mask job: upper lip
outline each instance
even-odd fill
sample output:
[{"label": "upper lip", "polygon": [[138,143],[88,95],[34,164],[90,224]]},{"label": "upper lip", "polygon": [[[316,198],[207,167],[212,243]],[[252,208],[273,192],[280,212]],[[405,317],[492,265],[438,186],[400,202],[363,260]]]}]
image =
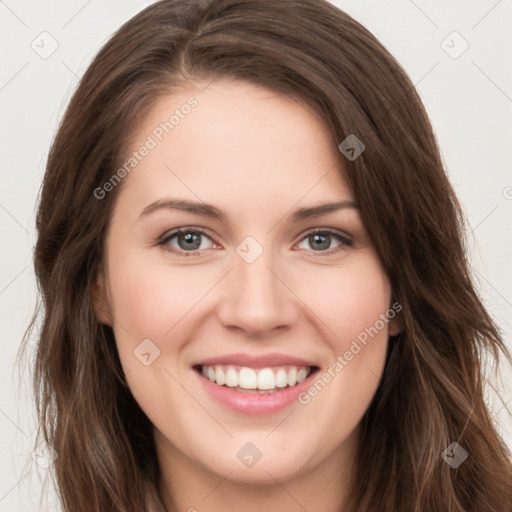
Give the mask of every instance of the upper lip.
[{"label": "upper lip", "polygon": [[232,353],[205,359],[195,362],[192,366],[206,366],[221,365],[232,365],[256,368],[261,368],[273,366],[283,366],[288,365],[310,367],[316,366],[313,362],[309,361],[289,355],[278,353],[271,353],[263,355],[253,355],[241,353]]}]

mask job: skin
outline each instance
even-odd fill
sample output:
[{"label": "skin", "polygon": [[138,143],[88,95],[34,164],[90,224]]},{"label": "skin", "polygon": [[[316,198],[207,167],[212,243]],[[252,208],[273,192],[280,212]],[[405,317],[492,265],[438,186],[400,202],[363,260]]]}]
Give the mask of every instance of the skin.
[{"label": "skin", "polygon": [[[124,179],[107,234],[104,262],[95,288],[95,305],[99,321],[113,327],[121,362],[134,397],[154,425],[157,454],[162,471],[161,490],[168,510],[229,511],[338,511],[347,496],[352,465],[357,452],[360,421],[375,394],[384,366],[388,336],[398,330],[392,320],[306,405],[295,403],[277,415],[249,416],[230,411],[209,397],[191,364],[201,359],[236,352],[259,355],[271,352],[294,355],[314,362],[325,372],[349,348],[353,340],[391,307],[391,287],[356,208],[350,207],[296,222],[291,215],[298,209],[342,200],[355,201],[342,176],[337,149],[323,124],[311,112],[292,99],[249,83],[223,80],[204,86],[194,85],[159,99],[135,135],[131,149],[139,148],[156,127],[192,95],[199,103]],[[166,207],[140,217],[141,212],[152,202],[170,198],[211,203],[226,214],[224,221]],[[200,227],[208,232],[201,249],[183,257],[167,249],[181,250],[176,237],[164,246],[157,242],[180,227]],[[319,249],[308,237],[313,228],[332,229],[351,241],[349,246],[333,234],[328,249]],[[149,339],[160,349],[160,356],[146,367],[133,354],[143,339]],[[264,249],[253,263],[247,263],[234,250],[249,235]],[[264,454],[257,464],[248,469],[235,455],[249,441]]]}]

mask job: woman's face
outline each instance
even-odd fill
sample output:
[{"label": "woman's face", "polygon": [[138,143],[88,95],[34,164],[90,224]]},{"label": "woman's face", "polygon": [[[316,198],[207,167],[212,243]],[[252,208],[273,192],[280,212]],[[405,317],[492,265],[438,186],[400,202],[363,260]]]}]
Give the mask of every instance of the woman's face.
[{"label": "woman's face", "polygon": [[394,323],[385,316],[391,306],[391,290],[351,192],[340,174],[338,150],[317,118],[290,98],[244,82],[218,81],[204,89],[192,87],[159,100],[134,136],[129,174],[117,186],[121,188],[107,236],[105,265],[98,279],[96,310],[101,322],[113,326],[120,359],[133,395],[154,426],[159,460],[168,467],[195,468],[237,481],[256,482],[283,481],[330,464],[332,468],[351,461],[357,444],[358,426],[374,395],[384,368],[387,340]]}]

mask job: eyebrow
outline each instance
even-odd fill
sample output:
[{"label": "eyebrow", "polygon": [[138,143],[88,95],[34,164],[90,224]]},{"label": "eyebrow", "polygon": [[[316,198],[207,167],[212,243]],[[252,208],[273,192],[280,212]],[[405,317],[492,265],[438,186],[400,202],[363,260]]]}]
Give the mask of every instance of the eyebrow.
[{"label": "eyebrow", "polygon": [[322,216],[346,208],[359,209],[358,205],[355,201],[349,200],[343,200],[341,201],[321,204],[316,206],[305,208],[301,208],[297,210],[293,213],[292,218],[295,221],[299,221],[311,218]]},{"label": "eyebrow", "polygon": [[[153,202],[145,208],[138,217],[141,219],[161,209],[174,209],[188,212],[194,214],[212,218],[222,221],[226,220],[226,215],[219,209],[215,206],[200,202],[195,202],[187,200],[168,199],[164,199]],[[292,215],[292,220],[296,222],[311,218],[322,216],[346,208],[359,209],[358,205],[355,201],[349,200],[344,200],[336,202],[325,203],[311,207],[297,209]]]},{"label": "eyebrow", "polygon": [[214,206],[205,203],[186,200],[165,199],[156,201],[147,206],[140,214],[139,219],[149,215],[152,213],[161,209],[173,209],[185,211],[195,214],[216,219],[224,222],[225,217],[224,213]]}]

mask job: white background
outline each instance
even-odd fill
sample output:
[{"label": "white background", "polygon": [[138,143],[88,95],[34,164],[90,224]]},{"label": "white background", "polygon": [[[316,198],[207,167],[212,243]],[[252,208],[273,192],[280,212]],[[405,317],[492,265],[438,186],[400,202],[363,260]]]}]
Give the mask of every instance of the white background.
[{"label": "white background", "polygon": [[[1,156],[0,223],[1,227],[0,298],[1,331],[0,350],[0,512],[52,510],[53,493],[49,493],[49,505],[39,506],[40,478],[46,473],[31,457],[34,428],[28,373],[18,380],[15,359],[20,340],[35,305],[36,288],[31,260],[34,241],[35,206],[49,146],[65,107],[80,77],[99,48],[120,25],[149,3],[136,0],[75,0],[47,2],[0,0],[0,32],[2,55],[0,62]],[[512,253],[512,149],[512,47],[511,42],[512,0],[445,1],[397,0],[382,2],[375,0],[340,0],[335,3],[358,20],[376,35],[406,69],[419,91],[433,123],[448,172],[466,212],[470,227],[469,252],[476,279],[487,306],[500,325],[507,343],[511,348],[512,276],[509,269]],[[508,411],[512,404],[512,373],[508,365],[501,368],[508,384],[501,389],[501,398],[491,392],[489,401],[508,445],[512,447],[512,416]],[[39,36],[45,30],[58,44],[57,50],[45,60],[30,47],[45,38],[47,50],[51,42],[48,36]],[[465,45],[470,44],[465,52],[454,59]]]}]

